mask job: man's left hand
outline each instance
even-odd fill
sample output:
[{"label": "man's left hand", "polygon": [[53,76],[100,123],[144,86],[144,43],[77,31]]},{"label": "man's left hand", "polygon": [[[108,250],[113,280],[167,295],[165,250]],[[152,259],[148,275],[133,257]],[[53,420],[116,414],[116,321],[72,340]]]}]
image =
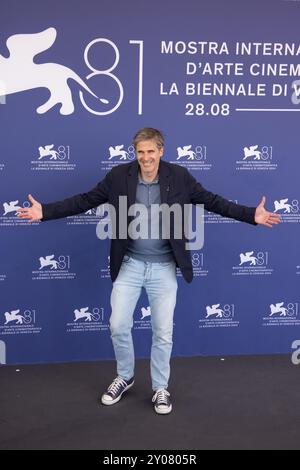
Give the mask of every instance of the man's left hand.
[{"label": "man's left hand", "polygon": [[269,212],[265,209],[266,197],[264,196],[256,209],[255,214],[255,222],[258,224],[263,225],[269,228],[272,228],[274,224],[275,225],[280,223],[281,219],[279,214]]}]

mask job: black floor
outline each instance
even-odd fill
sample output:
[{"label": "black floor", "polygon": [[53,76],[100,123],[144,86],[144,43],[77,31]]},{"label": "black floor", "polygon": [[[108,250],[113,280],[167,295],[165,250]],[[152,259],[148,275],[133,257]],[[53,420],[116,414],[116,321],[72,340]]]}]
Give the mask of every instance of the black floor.
[{"label": "black floor", "polygon": [[156,415],[152,408],[149,372],[149,362],[145,360],[137,361],[135,385],[118,404],[108,407],[99,404],[99,396],[114,376],[114,362],[80,363],[27,366],[0,366],[0,449],[175,449],[300,449],[300,366],[292,365],[290,356],[245,356],[227,358],[224,362],[217,358],[180,358],[172,360],[172,377],[170,385],[174,410],[170,415],[162,416]]}]

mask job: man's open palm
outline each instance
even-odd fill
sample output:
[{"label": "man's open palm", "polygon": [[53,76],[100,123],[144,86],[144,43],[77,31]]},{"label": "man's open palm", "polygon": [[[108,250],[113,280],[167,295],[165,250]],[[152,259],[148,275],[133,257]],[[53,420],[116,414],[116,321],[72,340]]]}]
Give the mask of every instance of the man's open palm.
[{"label": "man's open palm", "polygon": [[263,197],[259,205],[257,206],[255,214],[255,223],[260,224],[265,226],[271,228],[275,225],[281,222],[280,215],[275,213],[268,212],[265,208],[266,199],[267,198]]},{"label": "man's open palm", "polygon": [[28,195],[28,199],[32,205],[31,207],[23,208],[18,209],[17,212],[18,217],[26,219],[29,219],[29,222],[34,222],[42,219],[43,218],[42,205],[31,196],[33,195]]}]

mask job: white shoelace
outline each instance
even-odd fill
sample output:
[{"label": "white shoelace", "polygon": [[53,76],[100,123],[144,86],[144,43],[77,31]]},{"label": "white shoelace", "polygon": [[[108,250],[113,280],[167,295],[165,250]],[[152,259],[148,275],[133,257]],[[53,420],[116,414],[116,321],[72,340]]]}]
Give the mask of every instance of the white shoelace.
[{"label": "white shoelace", "polygon": [[117,377],[108,388],[108,392],[112,393],[114,395],[119,391],[120,387],[126,387],[127,385],[127,384],[122,378],[118,377]]},{"label": "white shoelace", "polygon": [[170,393],[165,389],[159,389],[161,390],[157,390],[152,399],[152,402],[155,402],[157,399],[157,405],[168,405],[168,398],[170,395]]}]

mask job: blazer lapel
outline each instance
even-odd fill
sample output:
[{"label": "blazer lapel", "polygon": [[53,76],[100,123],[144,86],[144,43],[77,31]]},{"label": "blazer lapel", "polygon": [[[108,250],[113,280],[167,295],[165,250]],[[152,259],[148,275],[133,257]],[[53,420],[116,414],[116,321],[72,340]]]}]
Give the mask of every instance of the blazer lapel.
[{"label": "blazer lapel", "polygon": [[167,203],[170,191],[171,177],[170,170],[168,166],[165,162],[161,160],[160,162],[159,169],[159,181],[160,187],[161,203]]},{"label": "blazer lapel", "polygon": [[128,208],[134,204],[135,204],[136,200],[136,192],[138,180],[138,173],[139,165],[136,159],[130,166],[127,175],[127,186],[128,204]]}]

